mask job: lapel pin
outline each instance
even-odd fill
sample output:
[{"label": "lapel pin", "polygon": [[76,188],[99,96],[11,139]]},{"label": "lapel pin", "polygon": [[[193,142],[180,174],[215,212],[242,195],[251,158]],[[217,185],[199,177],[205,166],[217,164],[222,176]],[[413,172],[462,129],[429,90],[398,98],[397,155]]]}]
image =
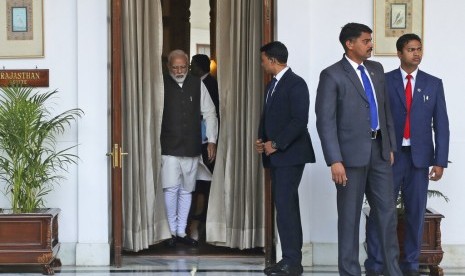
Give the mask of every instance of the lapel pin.
[{"label": "lapel pin", "polygon": [[417,91],[420,92],[422,91],[421,88],[418,88]]},{"label": "lapel pin", "polygon": [[372,72],[369,73],[373,76],[374,76],[374,73]]}]

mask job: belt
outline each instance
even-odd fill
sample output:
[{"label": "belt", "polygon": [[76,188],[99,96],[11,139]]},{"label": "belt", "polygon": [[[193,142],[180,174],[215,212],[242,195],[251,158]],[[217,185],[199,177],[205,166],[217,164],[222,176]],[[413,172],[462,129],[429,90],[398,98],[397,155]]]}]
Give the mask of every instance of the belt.
[{"label": "belt", "polygon": [[375,131],[371,131],[371,139],[373,140],[382,138],[381,137],[381,130],[377,130]]}]

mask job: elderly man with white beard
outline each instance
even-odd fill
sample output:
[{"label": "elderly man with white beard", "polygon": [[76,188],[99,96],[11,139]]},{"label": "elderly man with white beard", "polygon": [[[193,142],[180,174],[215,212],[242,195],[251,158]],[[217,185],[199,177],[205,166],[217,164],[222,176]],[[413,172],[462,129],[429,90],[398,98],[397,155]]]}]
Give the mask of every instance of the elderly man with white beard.
[{"label": "elderly man with white beard", "polygon": [[215,106],[205,86],[200,79],[188,73],[188,64],[189,58],[183,50],[174,50],[169,54],[167,63],[169,74],[164,75],[164,109],[160,139],[162,152],[161,175],[161,182],[163,187],[167,217],[172,237],[165,242],[169,247],[173,247],[179,242],[190,245],[195,246],[199,243],[186,235],[187,220],[192,200],[192,194],[197,179],[207,180],[212,176],[201,160],[201,116],[206,121],[206,135],[208,139],[208,158],[210,162],[216,158],[216,144],[218,132]]}]

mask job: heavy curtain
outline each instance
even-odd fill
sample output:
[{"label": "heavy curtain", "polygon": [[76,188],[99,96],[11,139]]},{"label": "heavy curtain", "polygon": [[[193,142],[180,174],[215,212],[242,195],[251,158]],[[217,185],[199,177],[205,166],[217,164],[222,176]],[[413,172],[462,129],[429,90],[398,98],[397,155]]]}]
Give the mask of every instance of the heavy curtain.
[{"label": "heavy curtain", "polygon": [[260,53],[262,26],[262,1],[236,0],[234,1],[217,1],[217,57],[220,100],[221,126],[219,137],[217,158],[211,187],[207,220],[207,241],[213,244],[242,249],[264,246],[264,182],[259,155],[255,152],[254,143],[257,137],[257,132],[263,99],[263,78],[260,66]]},{"label": "heavy curtain", "polygon": [[160,0],[124,0],[122,5],[123,51],[122,82],[123,142],[123,147],[129,154],[123,167],[123,248],[127,250],[138,251],[146,248],[162,239],[170,237],[165,214],[162,190],[158,182],[161,154],[159,141],[163,108],[163,87],[161,58],[162,52],[162,14]]}]

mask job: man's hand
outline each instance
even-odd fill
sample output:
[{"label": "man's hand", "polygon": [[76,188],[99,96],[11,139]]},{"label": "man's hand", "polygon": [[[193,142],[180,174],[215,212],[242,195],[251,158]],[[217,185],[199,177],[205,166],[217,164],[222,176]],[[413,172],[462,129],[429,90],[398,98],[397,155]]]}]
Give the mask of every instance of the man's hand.
[{"label": "man's hand", "polygon": [[346,185],[348,181],[346,174],[345,169],[342,163],[340,162],[336,162],[331,165],[331,169],[332,179],[336,184],[346,186]]},{"label": "man's hand", "polygon": [[208,159],[209,163],[213,162],[215,160],[216,156],[216,144],[214,143],[208,143],[207,148],[208,155]]},{"label": "man's hand", "polygon": [[429,179],[435,181],[437,181],[441,179],[443,174],[444,168],[439,166],[433,166],[429,174]]},{"label": "man's hand", "polygon": [[272,146],[272,142],[271,141],[267,141],[264,145],[265,154],[268,156],[272,154],[278,150],[276,148],[275,150]]},{"label": "man's hand", "polygon": [[264,144],[262,140],[262,138],[261,140],[260,138],[256,140],[255,144],[255,148],[257,152],[257,153],[262,154],[264,151]]}]

